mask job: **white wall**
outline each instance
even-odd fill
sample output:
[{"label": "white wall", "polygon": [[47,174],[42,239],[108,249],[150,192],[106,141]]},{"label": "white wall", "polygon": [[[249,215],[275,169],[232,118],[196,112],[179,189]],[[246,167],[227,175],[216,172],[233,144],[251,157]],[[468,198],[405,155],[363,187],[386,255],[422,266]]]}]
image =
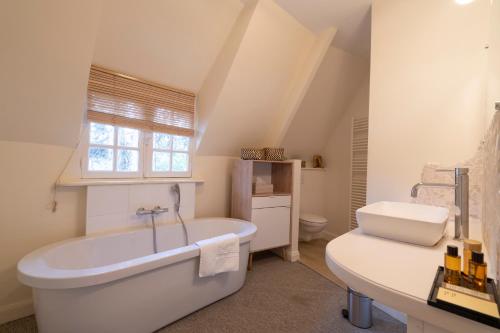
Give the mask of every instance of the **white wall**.
[{"label": "white wall", "polygon": [[310,161],[313,154],[319,154],[324,148],[338,120],[346,110],[369,69],[369,62],[365,59],[351,54],[343,50],[330,46],[312,82],[281,143],[286,149],[288,155],[293,158],[300,158]]},{"label": "white wall", "polygon": [[65,189],[58,192],[59,209],[52,214],[53,183],[63,168],[79,136],[88,76],[101,10],[101,0],[84,1],[47,0],[42,2],[32,1],[10,1],[3,3],[0,13],[0,41],[2,48],[0,63],[2,74],[0,81],[1,96],[0,101],[0,183],[0,210],[2,254],[0,260],[0,323],[30,314],[32,310],[30,289],[22,286],[17,282],[16,271],[17,261],[28,252],[49,243],[82,234],[86,192],[82,189]]},{"label": "white wall", "polygon": [[194,160],[193,171],[193,176],[205,181],[201,184],[197,184],[196,191],[196,196],[195,217],[213,217],[217,216],[230,217],[231,189],[231,175],[233,163],[236,158],[221,156],[200,156],[196,155]]},{"label": "white wall", "polygon": [[155,0],[138,2],[134,0],[105,0],[103,8],[103,13],[93,58],[93,63],[158,82],[195,92],[198,91],[224,43],[243,5],[240,0],[217,0],[205,1],[193,0],[173,1]]},{"label": "white wall", "polygon": [[84,234],[85,205],[85,188],[70,188],[60,189],[57,193],[58,208],[54,214],[51,210],[52,206],[54,183],[59,173],[63,168],[71,153],[71,149],[59,146],[14,142],[0,141],[0,154],[2,158],[0,165],[0,219],[1,223],[0,240],[2,247],[2,254],[0,260],[0,323],[27,315],[32,313],[31,296],[31,289],[21,285],[17,280],[16,264],[23,256],[39,247],[53,242]]},{"label": "white wall", "polygon": [[326,180],[326,171],[317,169],[319,170],[301,170],[301,188],[300,213],[309,213],[322,216],[326,216],[327,203],[325,195],[327,187]]},{"label": "white wall", "polygon": [[487,74],[488,84],[486,110],[486,124],[490,123],[493,117],[495,111],[493,106],[495,102],[500,101],[500,0],[492,0],[491,5],[490,27],[489,34],[488,65]]},{"label": "white wall", "polygon": [[350,222],[349,201],[351,169],[351,130],[352,118],[357,117],[364,117],[368,116],[369,93],[370,85],[368,72],[365,72],[365,77],[346,109],[339,119],[335,122],[333,130],[323,151],[326,168],[325,182],[327,185],[325,189],[326,211],[326,216],[329,222],[326,231],[332,236],[338,236],[348,231]]},{"label": "white wall", "polygon": [[372,10],[372,33],[368,178],[367,201],[390,200],[409,201],[410,187],[418,181],[423,165],[428,162],[452,164],[473,156],[486,127],[484,115],[486,50],[487,45],[490,0],[478,0],[465,6],[457,5],[454,1],[440,0],[401,1],[396,0],[374,0]]},{"label": "white wall", "polygon": [[44,143],[73,147],[77,142],[82,118],[88,75],[101,9],[101,0],[80,1],[48,0],[46,1],[3,1],[0,13],[0,44],[2,48],[0,55],[0,69],[2,76],[0,87],[2,94],[0,101],[0,140]]}]

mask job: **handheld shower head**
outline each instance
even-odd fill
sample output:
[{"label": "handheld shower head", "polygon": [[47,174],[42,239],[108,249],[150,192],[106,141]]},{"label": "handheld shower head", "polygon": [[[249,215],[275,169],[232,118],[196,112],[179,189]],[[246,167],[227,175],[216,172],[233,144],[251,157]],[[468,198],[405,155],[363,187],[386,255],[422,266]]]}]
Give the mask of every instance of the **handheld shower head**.
[{"label": "handheld shower head", "polygon": [[173,192],[175,196],[175,200],[174,207],[177,213],[178,211],[179,213],[181,199],[180,188],[179,184],[175,183],[171,188],[172,193]]}]

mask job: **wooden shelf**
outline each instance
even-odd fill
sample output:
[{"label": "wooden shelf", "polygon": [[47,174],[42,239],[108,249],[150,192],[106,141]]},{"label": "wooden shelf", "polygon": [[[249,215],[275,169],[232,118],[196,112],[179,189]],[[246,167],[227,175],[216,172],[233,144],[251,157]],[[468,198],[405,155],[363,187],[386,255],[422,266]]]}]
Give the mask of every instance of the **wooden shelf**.
[{"label": "wooden shelf", "polygon": [[272,193],[266,193],[256,194],[252,194],[252,197],[260,197],[277,196],[289,196],[292,194],[288,192],[274,192]]},{"label": "wooden shelf", "polygon": [[326,169],[324,168],[313,168],[308,167],[304,168],[301,168],[301,170],[306,171],[326,171]]},{"label": "wooden shelf", "polygon": [[292,164],[293,162],[293,160],[274,161],[270,160],[243,160],[246,161],[251,161],[257,163],[279,163]]}]

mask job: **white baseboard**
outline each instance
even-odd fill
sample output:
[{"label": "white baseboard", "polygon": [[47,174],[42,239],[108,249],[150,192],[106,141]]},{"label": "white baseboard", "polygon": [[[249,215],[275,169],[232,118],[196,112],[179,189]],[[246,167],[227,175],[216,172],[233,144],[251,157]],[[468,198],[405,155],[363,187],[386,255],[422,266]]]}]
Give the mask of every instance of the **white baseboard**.
[{"label": "white baseboard", "polygon": [[382,311],[386,313],[397,320],[405,324],[407,324],[407,318],[406,314],[405,314],[378,302],[374,301],[373,305]]},{"label": "white baseboard", "polygon": [[31,315],[34,313],[33,303],[31,299],[27,299],[29,300],[25,300],[10,304],[0,307],[0,324],[1,324],[21,318]]}]

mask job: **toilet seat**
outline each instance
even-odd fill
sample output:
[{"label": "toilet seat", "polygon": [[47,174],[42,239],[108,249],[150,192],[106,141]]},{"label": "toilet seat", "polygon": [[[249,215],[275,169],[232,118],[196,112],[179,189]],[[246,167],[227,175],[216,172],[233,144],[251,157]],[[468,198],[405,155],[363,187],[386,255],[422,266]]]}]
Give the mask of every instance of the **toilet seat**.
[{"label": "toilet seat", "polygon": [[313,214],[308,213],[307,213],[300,214],[300,218],[299,216],[300,222],[307,224],[315,224],[317,225],[326,224],[328,221],[325,217]]}]

